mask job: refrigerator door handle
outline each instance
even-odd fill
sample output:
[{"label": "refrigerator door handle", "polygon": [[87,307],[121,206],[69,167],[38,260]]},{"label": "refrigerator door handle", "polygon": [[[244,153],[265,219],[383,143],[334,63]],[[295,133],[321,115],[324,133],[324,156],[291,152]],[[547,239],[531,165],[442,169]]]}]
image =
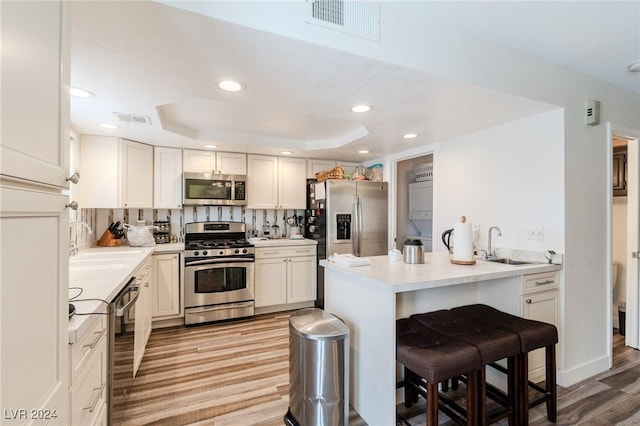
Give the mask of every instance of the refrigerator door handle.
[{"label": "refrigerator door handle", "polygon": [[361,199],[359,195],[355,195],[355,208],[354,217],[355,225],[354,223],[355,232],[353,237],[354,239],[354,245],[355,247],[354,254],[359,257],[361,254],[361,245],[362,223],[362,212]]}]

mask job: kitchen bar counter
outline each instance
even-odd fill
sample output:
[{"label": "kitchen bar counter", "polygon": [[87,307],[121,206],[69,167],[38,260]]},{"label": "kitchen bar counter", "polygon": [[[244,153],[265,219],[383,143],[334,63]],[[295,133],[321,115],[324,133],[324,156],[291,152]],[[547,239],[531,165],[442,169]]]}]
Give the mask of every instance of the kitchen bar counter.
[{"label": "kitchen bar counter", "polygon": [[419,313],[476,303],[491,304],[491,299],[483,295],[483,287],[490,288],[520,286],[524,275],[558,271],[561,265],[541,264],[509,265],[478,260],[475,265],[458,265],[450,263],[448,252],[425,253],[425,264],[408,264],[392,261],[386,256],[369,257],[372,263],[368,266],[348,267],[337,265],[326,260],[319,262],[325,269],[325,310],[336,315],[345,321],[351,330],[350,345],[350,402],[363,419],[370,425],[382,425],[395,424],[396,389],[395,326],[396,319]]}]

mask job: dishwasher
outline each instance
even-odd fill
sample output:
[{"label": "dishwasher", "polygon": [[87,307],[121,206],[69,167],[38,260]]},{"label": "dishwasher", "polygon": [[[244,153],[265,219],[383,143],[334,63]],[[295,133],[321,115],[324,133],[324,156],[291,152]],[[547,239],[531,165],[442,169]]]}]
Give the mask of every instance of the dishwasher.
[{"label": "dishwasher", "polygon": [[136,282],[136,277],[132,277],[109,305],[109,367],[108,371],[109,379],[108,424],[113,425],[120,423],[123,419],[123,415],[130,389],[133,383],[134,375],[134,343],[135,315],[128,314],[134,306],[139,296],[139,286]]}]

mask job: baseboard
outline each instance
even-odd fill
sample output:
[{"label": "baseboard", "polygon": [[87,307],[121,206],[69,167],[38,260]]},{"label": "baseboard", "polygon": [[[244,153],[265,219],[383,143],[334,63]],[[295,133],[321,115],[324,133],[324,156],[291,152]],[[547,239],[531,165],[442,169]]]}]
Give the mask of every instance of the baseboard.
[{"label": "baseboard", "polygon": [[557,370],[557,384],[563,387],[567,387],[589,378],[597,374],[607,371],[610,367],[610,361],[609,356],[605,355],[582,365],[569,369],[561,370]]}]

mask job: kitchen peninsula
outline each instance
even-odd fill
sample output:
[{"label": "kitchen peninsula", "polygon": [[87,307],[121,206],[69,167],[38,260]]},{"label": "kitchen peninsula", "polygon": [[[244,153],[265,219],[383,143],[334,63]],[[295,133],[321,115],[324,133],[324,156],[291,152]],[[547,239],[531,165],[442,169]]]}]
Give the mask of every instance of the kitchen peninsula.
[{"label": "kitchen peninsula", "polygon": [[[479,260],[473,265],[457,265],[449,263],[449,253],[426,253],[424,264],[406,264],[401,261],[392,261],[386,256],[370,257],[372,264],[368,266],[344,267],[326,260],[320,261],[325,270],[325,310],[336,315],[345,321],[351,330],[350,346],[350,403],[367,423],[372,425],[395,424],[396,386],[395,335],[395,320],[415,313],[431,311],[476,303],[483,303],[516,315],[523,315],[520,308],[523,285],[527,276],[554,276],[561,269],[560,265],[536,263],[517,265],[510,265]],[[539,285],[557,284],[557,280],[544,279]]]}]

